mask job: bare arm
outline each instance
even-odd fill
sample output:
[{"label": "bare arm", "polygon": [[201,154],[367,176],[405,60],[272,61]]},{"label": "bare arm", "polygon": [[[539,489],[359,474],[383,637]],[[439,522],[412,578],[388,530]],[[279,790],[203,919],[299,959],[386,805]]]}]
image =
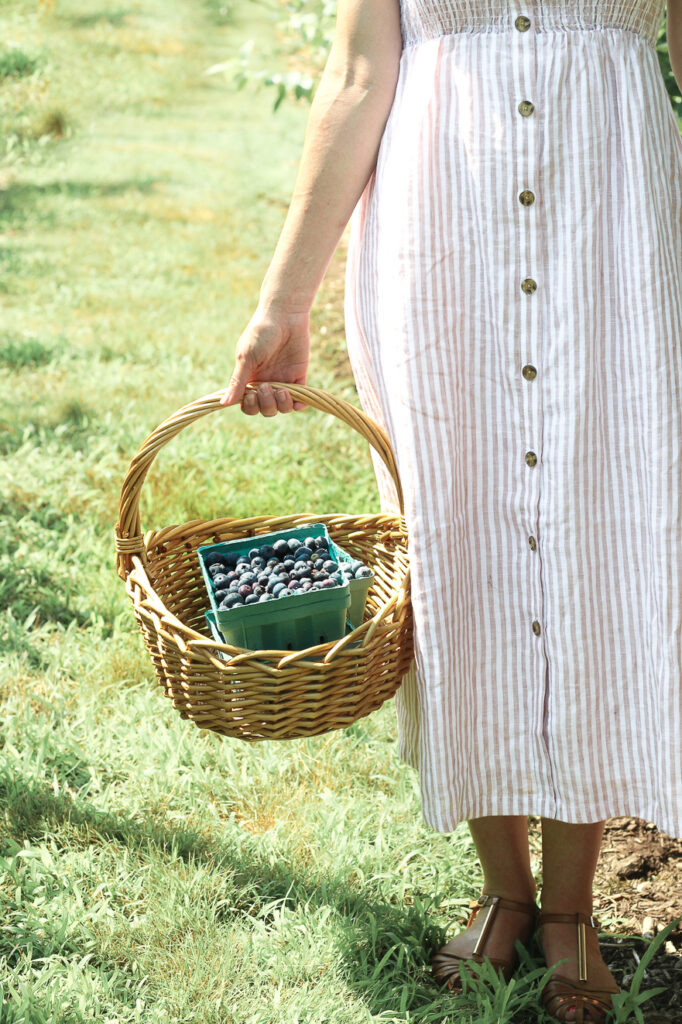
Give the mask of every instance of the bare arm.
[{"label": "bare arm", "polygon": [[667,0],[666,35],[672,71],[679,88],[682,92],[682,0]]},{"label": "bare arm", "polygon": [[263,281],[261,296],[266,303],[293,305],[297,309],[311,306],[334,250],[375,165],[381,136],[394,98],[401,48],[398,0],[339,0],[335,32],[327,63],[312,102],[299,169],[287,217],[270,266]]},{"label": "bare arm", "polygon": [[273,256],[262,283],[258,306],[237,344],[233,374],[221,404],[241,402],[243,413],[268,415],[306,408],[282,388],[275,395],[269,387],[258,387],[258,394],[245,390],[247,384],[268,381],[305,384],[310,352],[309,321],[311,307],[334,251],[353,210],[375,166],[381,139],[395,95],[402,49],[399,0],[338,0],[336,26],[330,53],[312,103],[304,137],[303,149],[291,203]]}]

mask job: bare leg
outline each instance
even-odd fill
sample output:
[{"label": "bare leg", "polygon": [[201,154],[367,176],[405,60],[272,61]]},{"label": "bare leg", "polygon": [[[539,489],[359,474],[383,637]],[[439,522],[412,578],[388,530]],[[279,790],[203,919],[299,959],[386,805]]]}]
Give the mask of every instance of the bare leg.
[{"label": "bare leg", "polygon": [[[531,869],[528,836],[528,819],[524,816],[488,816],[468,820],[468,825],[482,866],[484,878],[482,895],[498,895],[508,899],[524,902],[534,902],[537,888]],[[493,930],[486,945],[486,955],[495,958],[509,959],[514,947],[514,941],[528,924],[527,918],[512,911],[500,910]]]},{"label": "bare leg", "polygon": [[533,901],[536,893],[536,884],[531,871],[528,837],[528,821],[526,816],[488,816],[468,820],[468,824],[484,874],[483,892],[521,901]]},{"label": "bare leg", "polygon": [[[571,824],[556,820],[542,818],[542,833],[543,879],[541,899],[541,910],[546,913],[574,913],[578,911],[591,916],[593,908],[593,882],[603,835],[604,821],[586,824]],[[552,923],[541,928],[540,936],[548,966],[566,957],[567,961],[559,965],[556,972],[572,979],[578,979],[576,927],[570,924]],[[614,978],[600,955],[596,932],[588,927],[586,937],[588,965],[588,983],[597,988],[606,987]],[[572,1022],[575,1018],[575,1010],[569,1010],[562,1019]],[[585,1015],[586,1021],[593,1019]]]}]

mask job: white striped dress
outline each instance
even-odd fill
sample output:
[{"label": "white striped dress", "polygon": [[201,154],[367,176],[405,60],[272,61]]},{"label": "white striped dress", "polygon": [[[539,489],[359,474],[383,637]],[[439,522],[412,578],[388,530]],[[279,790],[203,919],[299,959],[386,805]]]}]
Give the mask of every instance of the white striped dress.
[{"label": "white striped dress", "polygon": [[[465,819],[486,815],[531,814],[577,823],[624,815],[644,818],[672,836],[682,837],[682,142],[654,48],[665,12],[664,0],[400,0],[403,47],[396,91],[373,172],[353,214],[346,274],[345,314],[348,350],[361,404],[389,433],[404,490],[412,572],[416,657],[396,696],[399,757],[419,771],[424,823],[446,833]],[[376,455],[372,454],[383,509],[397,509],[395,488]]]}]

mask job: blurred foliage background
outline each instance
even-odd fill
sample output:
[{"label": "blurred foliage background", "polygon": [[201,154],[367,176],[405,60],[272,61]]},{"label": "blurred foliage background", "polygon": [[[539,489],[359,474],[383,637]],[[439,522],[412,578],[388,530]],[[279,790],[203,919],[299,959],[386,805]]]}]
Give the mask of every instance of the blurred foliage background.
[{"label": "blurred foliage background", "polygon": [[[228,64],[220,66],[226,70],[233,69],[233,80],[239,89],[249,84],[275,89],[274,110],[285,100],[311,102],[332,42],[338,0],[274,0],[274,4],[281,8],[281,42],[276,51],[277,57],[284,56],[292,69],[286,72],[256,69],[253,64],[253,54],[257,45],[256,40],[249,40],[243,46],[236,66]],[[665,17],[659,31],[656,48],[664,81],[676,115],[682,126],[682,96],[671,69],[666,32],[667,22]]]}]

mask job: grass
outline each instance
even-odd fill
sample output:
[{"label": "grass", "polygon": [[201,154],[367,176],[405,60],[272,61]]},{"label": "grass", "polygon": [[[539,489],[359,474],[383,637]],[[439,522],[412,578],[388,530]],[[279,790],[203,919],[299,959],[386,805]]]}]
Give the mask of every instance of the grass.
[{"label": "grass", "polygon": [[[122,583],[113,572],[113,530],[122,480],[133,453],[152,428],[181,405],[228,382],[236,340],[249,318],[291,194],[307,111],[286,104],[273,116],[269,95],[237,93],[203,71],[252,36],[272,39],[275,28],[266,7],[254,4],[193,4],[188,0],[138,0],[110,9],[61,0],[54,14],[38,17],[35,4],[16,0],[2,11],[17,54],[42,47],[42,66],[4,80],[0,120],[6,142],[0,172],[0,245],[3,321],[0,343],[0,710],[0,1024],[164,1022],[259,1024],[459,1021],[470,1024],[535,1021],[540,960],[528,957],[513,988],[480,985],[457,999],[440,992],[429,977],[429,956],[480,890],[480,873],[466,826],[447,837],[422,826],[417,775],[396,757],[393,703],[341,733],[283,743],[222,740],[181,720],[156,686]],[[144,528],[192,519],[298,511],[379,512],[379,501],[366,445],[349,427],[314,410],[265,421],[231,409],[193,425],[159,455],[142,492]],[[327,329],[337,316],[323,287],[313,313],[310,382],[358,403],[352,380],[340,365]],[[41,130],[60,117],[64,131]]]}]

